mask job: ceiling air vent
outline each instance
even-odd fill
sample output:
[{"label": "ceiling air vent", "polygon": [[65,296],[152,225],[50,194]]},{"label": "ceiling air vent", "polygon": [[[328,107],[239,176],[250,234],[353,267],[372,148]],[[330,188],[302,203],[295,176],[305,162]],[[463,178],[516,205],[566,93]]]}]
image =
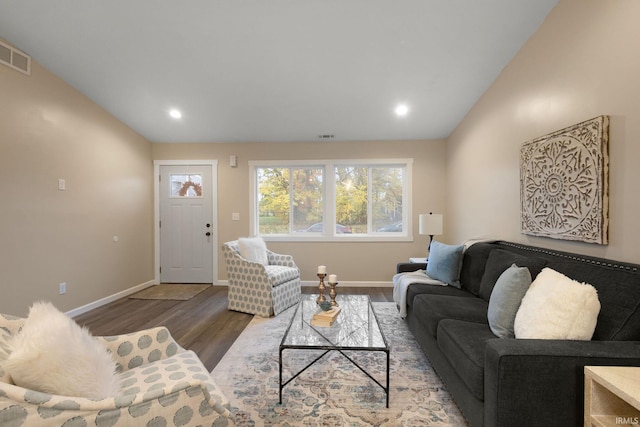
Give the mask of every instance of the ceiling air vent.
[{"label": "ceiling air vent", "polygon": [[26,54],[1,41],[0,42],[0,63],[23,73],[30,76],[31,57]]}]

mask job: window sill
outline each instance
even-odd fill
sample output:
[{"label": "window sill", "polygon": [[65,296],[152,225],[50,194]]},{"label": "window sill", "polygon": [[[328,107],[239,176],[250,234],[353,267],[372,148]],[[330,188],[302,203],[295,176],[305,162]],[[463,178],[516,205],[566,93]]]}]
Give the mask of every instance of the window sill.
[{"label": "window sill", "polygon": [[271,241],[274,242],[351,242],[355,243],[360,242],[365,242],[369,243],[374,242],[412,242],[413,238],[410,236],[403,236],[399,235],[393,236],[367,235],[347,235],[325,236],[318,235],[314,236],[307,235],[303,236],[283,235],[259,235],[267,242]]}]

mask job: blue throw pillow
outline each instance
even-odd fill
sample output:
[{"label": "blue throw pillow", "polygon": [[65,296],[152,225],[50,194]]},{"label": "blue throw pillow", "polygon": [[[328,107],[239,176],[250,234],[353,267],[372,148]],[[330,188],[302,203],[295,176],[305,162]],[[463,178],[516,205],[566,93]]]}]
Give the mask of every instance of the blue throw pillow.
[{"label": "blue throw pillow", "polygon": [[434,240],[431,243],[426,272],[428,276],[432,278],[443,282],[460,289],[461,285],[459,279],[462,264],[464,247],[463,245],[447,245]]},{"label": "blue throw pillow", "polygon": [[488,305],[488,322],[493,333],[500,338],[514,338],[514,324],[516,316],[522,300],[530,286],[532,282],[531,274],[527,267],[518,267],[515,263],[500,275],[493,288]]}]

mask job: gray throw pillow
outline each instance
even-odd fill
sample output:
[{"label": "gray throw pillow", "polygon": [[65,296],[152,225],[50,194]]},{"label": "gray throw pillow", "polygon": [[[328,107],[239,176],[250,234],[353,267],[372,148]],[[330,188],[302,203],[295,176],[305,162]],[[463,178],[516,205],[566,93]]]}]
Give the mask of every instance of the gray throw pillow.
[{"label": "gray throw pillow", "polygon": [[426,272],[428,276],[434,279],[441,281],[457,288],[461,287],[459,280],[460,272],[462,264],[464,247],[463,245],[447,245],[434,240],[431,243]]},{"label": "gray throw pillow", "polygon": [[495,284],[489,300],[487,316],[490,327],[493,333],[500,338],[515,338],[514,329],[514,324],[516,316],[522,300],[530,286],[532,282],[531,274],[527,267],[518,267],[515,263],[500,275]]}]

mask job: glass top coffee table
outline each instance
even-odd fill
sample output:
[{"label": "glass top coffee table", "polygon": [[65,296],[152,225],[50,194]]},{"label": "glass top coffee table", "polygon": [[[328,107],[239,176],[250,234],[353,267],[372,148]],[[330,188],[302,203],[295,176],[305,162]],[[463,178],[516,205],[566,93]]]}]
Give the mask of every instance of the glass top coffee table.
[{"label": "glass top coffee table", "polygon": [[[390,349],[368,295],[338,295],[336,299],[341,310],[332,326],[313,326],[311,321],[314,314],[320,310],[316,302],[318,294],[304,294],[301,299],[281,342],[279,352],[279,402],[282,403],[282,393],[284,387],[332,350],[340,353],[385,391],[386,395],[386,407],[389,408],[389,373]],[[382,384],[348,355],[344,351],[358,351],[381,352],[386,353],[386,385]],[[306,366],[283,383],[283,354],[285,350],[325,350]]]}]

